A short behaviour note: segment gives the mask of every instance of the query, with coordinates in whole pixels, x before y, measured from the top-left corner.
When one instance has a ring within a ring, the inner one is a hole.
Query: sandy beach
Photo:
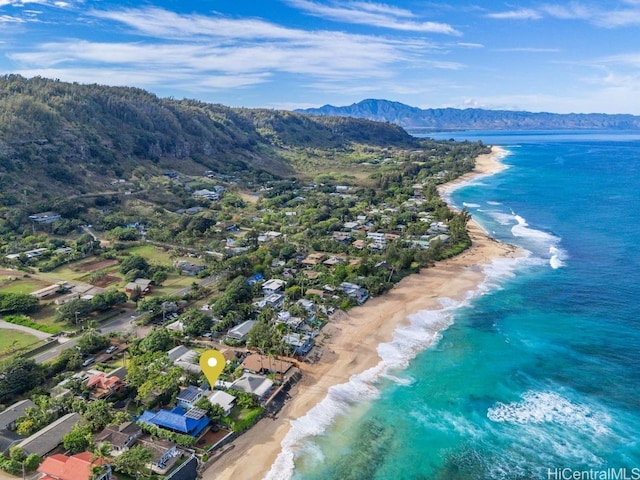
[[[279,413],[277,419],[263,419],[246,434],[236,440],[234,449],[226,453],[205,472],[204,479],[260,479],[264,477],[281,451],[281,443],[290,428],[291,421],[302,417],[313,407],[323,400],[331,386],[348,382],[352,375],[359,374],[379,364],[381,359],[377,351],[378,344],[391,341],[396,328],[404,323],[408,315],[424,310],[436,310],[442,308],[439,299],[445,297],[461,301],[484,280],[483,267],[498,258],[518,256],[516,248],[490,239],[476,223],[470,222],[469,229],[473,244],[471,248],[455,258],[440,262],[436,265],[404,279],[385,295],[371,299],[364,305],[337,316],[323,330],[322,356],[316,364],[302,364],[303,378],[294,388],[291,393],[292,398]],[[506,152],[493,146],[492,153],[478,157],[474,171],[443,187],[440,191],[442,195],[452,188],[477,176],[494,174],[506,167],[498,161]]]

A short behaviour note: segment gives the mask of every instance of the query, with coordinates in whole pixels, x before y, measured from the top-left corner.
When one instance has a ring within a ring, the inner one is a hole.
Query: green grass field
[[[127,251],[132,255],[138,255],[145,258],[150,262],[156,264],[161,264],[172,265],[173,260],[169,253],[159,248],[152,245],[142,245],[130,248]]]
[[[30,347],[35,347],[40,341],[35,336],[21,331],[10,329],[0,329],[0,357],[10,356],[18,350]]]
[[[27,294],[45,287],[49,285],[49,283],[45,281],[33,278],[21,278],[8,281],[6,281],[0,284],[0,291],[8,293],[16,293]]]

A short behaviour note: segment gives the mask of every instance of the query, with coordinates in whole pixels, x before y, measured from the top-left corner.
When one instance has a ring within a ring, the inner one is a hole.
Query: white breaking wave
[[[566,265],[564,261],[567,257],[567,253],[558,246],[561,240],[560,238],[552,234],[539,230],[530,227],[524,218],[514,213],[512,217],[516,220],[516,224],[510,229],[513,236],[521,238],[528,244],[525,247],[533,250],[533,253],[547,259],[550,266],[554,269],[556,269]]]
[[[302,417],[291,422],[291,428],[281,443],[282,449],[264,480],[287,480],[293,476],[296,456],[309,454],[316,459],[322,454],[305,439],[322,434],[334,421],[339,415],[343,415],[351,407],[364,401],[373,400],[379,396],[378,382],[382,377],[403,385],[411,384],[413,380],[398,379],[393,372],[406,368],[411,360],[419,353],[437,343],[441,337],[441,332],[453,323],[453,314],[455,310],[468,304],[473,299],[498,286],[501,281],[513,276],[515,271],[526,258],[500,258],[484,266],[483,273],[487,276],[476,290],[467,292],[465,300],[459,301],[448,298],[441,298],[440,303],[443,308],[439,310],[425,310],[407,317],[409,323],[396,328],[391,342],[379,344],[377,351],[382,360],[374,367],[358,375],[351,376],[349,382],[331,387],[326,397]]]
[[[493,201],[488,201],[485,203],[489,204],[487,205],[498,206],[503,204],[501,202]]]
[[[480,208],[481,206],[480,204],[467,202],[463,202],[463,206],[469,208]]]
[[[498,211],[490,211],[489,213],[493,219],[494,219],[501,225],[507,226],[516,223],[515,215]]]
[[[522,401],[507,404],[499,402],[487,411],[487,416],[491,421],[499,423],[528,424],[552,423],[562,425],[567,425],[578,430],[595,435],[605,435],[612,434],[609,425],[612,419],[606,413],[597,411],[586,405],[575,403],[554,392],[542,391],[529,391],[522,395]]]

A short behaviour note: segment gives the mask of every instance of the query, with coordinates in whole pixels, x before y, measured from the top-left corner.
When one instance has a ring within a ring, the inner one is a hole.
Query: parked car
[[[119,348],[116,346],[111,346],[106,349],[105,353],[110,354],[116,351]]]
[[[85,360],[84,361],[82,364],[83,367],[87,367],[95,363],[95,359],[94,357],[90,357]]]

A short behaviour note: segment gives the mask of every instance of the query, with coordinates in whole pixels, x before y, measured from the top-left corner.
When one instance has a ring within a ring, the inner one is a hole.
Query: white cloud
[[[462,34],[449,24],[429,21],[411,21],[406,19],[416,17],[413,13],[407,10],[380,4],[360,2],[349,2],[331,5],[326,5],[307,0],[288,0],[289,4],[311,15],[331,20],[345,23],[366,25],[396,30],[405,31],[454,35]]]
[[[561,51],[560,49],[556,48],[548,48],[526,47],[513,47],[511,48],[502,48],[494,49],[494,51],[505,52],[513,52],[534,53],[557,53]]]
[[[487,18],[514,20],[536,20],[548,17],[563,20],[585,21],[599,27],[608,28],[614,28],[640,25],[640,0],[623,0],[621,5],[612,4],[606,8],[602,8],[589,4],[574,2],[559,4],[546,4],[536,9],[526,8],[487,14]]]
[[[0,15],[0,24],[5,23],[24,23],[24,20],[20,18],[14,16],[6,15]]]
[[[516,20],[534,20],[541,19],[542,15],[538,11],[531,9],[517,9],[519,10],[514,10],[494,13],[490,13],[486,15],[489,18],[497,19]]]
[[[456,45],[460,47],[469,48],[483,48],[486,47],[482,44],[478,43],[462,42],[458,42]]]

